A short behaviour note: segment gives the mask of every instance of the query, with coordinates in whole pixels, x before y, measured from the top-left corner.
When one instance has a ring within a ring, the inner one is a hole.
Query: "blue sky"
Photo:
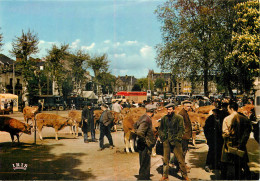
[[[26,33],[28,28],[38,35],[40,41],[39,46],[40,52],[33,56],[41,58],[47,55],[46,50],[51,48],[52,44],[59,45],[63,43],[69,44],[71,52],[81,49],[92,55],[99,55],[106,53],[110,62],[110,72],[117,76],[132,75],[138,78],[146,77],[149,69],[153,69],[157,72],[160,72],[155,60],[156,54],[155,45],[161,42],[160,24],[154,12],[157,6],[163,3],[166,0],[77,0],[72,1],[62,0],[25,0],[21,1],[15,0],[0,0],[0,31],[3,35],[3,45],[1,53],[10,56],[8,51],[12,48],[11,43],[15,37],[20,37],[23,29]]]

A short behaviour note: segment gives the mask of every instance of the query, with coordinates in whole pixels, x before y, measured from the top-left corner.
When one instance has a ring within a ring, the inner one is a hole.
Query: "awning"
[[[83,97],[89,99],[98,99],[98,95],[97,97],[93,91],[83,91]]]

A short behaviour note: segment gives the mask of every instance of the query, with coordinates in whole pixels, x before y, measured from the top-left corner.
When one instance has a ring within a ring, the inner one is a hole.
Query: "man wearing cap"
[[[182,116],[184,121],[184,126],[185,132],[182,138],[182,148],[184,160],[185,162],[185,158],[188,151],[188,146],[189,140],[192,136],[192,126],[191,122],[189,118],[188,112],[191,108],[191,101],[186,100],[182,102],[183,108],[178,114]],[[174,162],[175,166],[176,164],[177,170],[179,170],[179,165],[177,161],[176,157],[175,155]],[[186,168],[189,173],[190,167],[186,165]]]
[[[137,136],[138,137],[137,146],[139,153],[139,161],[140,165],[139,172],[138,180],[150,180],[150,173],[151,157],[152,147],[156,144],[156,140],[153,133],[152,126],[152,121],[151,117],[153,117],[154,113],[154,109],[146,109],[146,113],[138,119],[138,120],[134,125],[134,132]]]
[[[220,114],[220,110],[218,109],[214,109],[212,110],[213,114],[208,117],[205,122],[204,131],[205,136],[207,141],[208,149],[207,159],[206,160],[205,171],[210,172],[210,167],[212,167],[212,169],[216,169],[220,168],[221,154],[223,144],[222,131],[222,126],[223,120],[221,120]]]
[[[82,111],[82,120],[83,124],[82,126],[82,130],[84,134],[84,142],[87,143],[88,143],[88,133],[90,130],[91,134],[92,142],[96,142],[95,136],[94,119],[94,110],[91,103],[87,103],[86,107],[85,105]]]
[[[170,103],[164,107],[168,108],[167,109],[168,114],[162,117],[160,126],[158,131],[160,140],[163,142],[163,177],[159,180],[168,180],[169,170],[169,164],[171,149],[172,149],[179,163],[180,168],[182,176],[184,180],[189,180],[188,175],[187,177],[187,172],[183,155],[181,141],[182,143],[182,139],[184,132],[184,124],[183,117],[179,115],[174,113],[174,107],[175,107],[173,103]]]
[[[113,117],[111,113],[108,109],[108,106],[106,104],[102,104],[101,106],[101,110],[103,111],[100,117],[100,136],[99,140],[100,144],[100,147],[98,151],[102,151],[104,148],[104,137],[105,135],[108,139],[110,145],[110,149],[113,149],[114,145],[113,146],[113,142],[111,134],[111,127],[113,119]]]

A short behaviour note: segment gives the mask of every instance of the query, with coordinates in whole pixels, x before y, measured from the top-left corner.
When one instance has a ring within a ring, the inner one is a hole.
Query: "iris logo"
[[[14,163],[16,164],[12,164],[14,170],[26,170],[28,165],[23,163]]]

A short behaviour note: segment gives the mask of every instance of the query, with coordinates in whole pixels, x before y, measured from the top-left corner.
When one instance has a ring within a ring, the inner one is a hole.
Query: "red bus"
[[[112,101],[116,101],[117,100],[125,102],[127,99],[131,102],[133,101],[137,103],[140,103],[144,101],[145,100],[147,100],[147,92],[131,91],[132,92],[128,91],[120,91],[116,93],[113,97]]]

